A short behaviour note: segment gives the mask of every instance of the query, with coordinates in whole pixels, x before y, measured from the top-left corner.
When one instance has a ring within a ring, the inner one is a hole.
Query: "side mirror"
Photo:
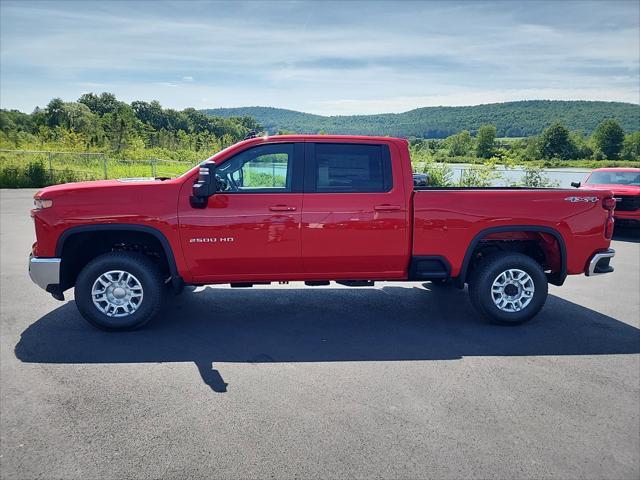
[[[215,176],[216,168],[216,164],[211,162],[203,165],[200,167],[198,179],[194,184],[192,188],[192,194],[190,198],[190,203],[193,208],[205,208],[208,202],[209,197],[215,194],[216,188],[216,180]]]
[[[579,188],[581,186],[581,182],[571,182],[571,186],[577,188]]]
[[[413,181],[414,187],[425,187],[429,185],[429,175],[425,173],[414,173],[413,176]]]

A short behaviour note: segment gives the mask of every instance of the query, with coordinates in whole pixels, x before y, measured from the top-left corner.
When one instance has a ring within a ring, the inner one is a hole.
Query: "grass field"
[[[127,160],[110,158],[104,154],[90,154],[70,152],[49,152],[0,150],[0,188],[40,187],[49,184],[63,183],[76,181],[121,178],[126,177],[174,177],[183,173],[196,165],[196,162],[185,162],[157,159],[143,160]]]

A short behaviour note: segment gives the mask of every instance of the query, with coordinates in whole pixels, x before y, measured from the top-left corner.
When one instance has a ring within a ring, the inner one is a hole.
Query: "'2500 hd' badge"
[[[231,243],[235,241],[235,237],[199,237],[195,238],[190,238],[189,243]]]
[[[598,201],[598,197],[594,196],[586,196],[580,197],[574,196],[564,198],[564,200],[567,201],[574,203],[579,202],[586,202],[595,203]]]

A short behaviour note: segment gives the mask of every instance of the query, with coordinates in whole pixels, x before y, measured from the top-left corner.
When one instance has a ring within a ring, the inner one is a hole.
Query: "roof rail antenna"
[[[255,138],[259,135],[258,134],[257,130],[251,130],[245,135],[244,140]]]

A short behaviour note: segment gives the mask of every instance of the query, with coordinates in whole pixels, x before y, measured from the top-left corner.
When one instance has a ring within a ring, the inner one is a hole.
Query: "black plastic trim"
[[[375,281],[371,280],[336,280],[335,282],[338,284],[349,287],[371,287],[375,285]]]
[[[60,301],[65,301],[64,294],[60,285],[61,284],[50,284],[46,287],[45,291],[51,294],[53,298]]]
[[[609,273],[613,272],[614,270],[613,266],[610,265],[611,257],[606,257],[608,258],[603,258],[598,261],[595,267],[594,272],[594,273],[598,274],[602,274]]]
[[[510,225],[512,226],[491,227],[483,230],[474,237],[469,246],[465,255],[460,273],[456,280],[457,286],[463,286],[466,279],[468,269],[474,251],[480,241],[489,234],[513,231],[541,232],[551,234],[558,242],[560,248],[561,260],[561,272],[548,275],[548,281],[554,285],[561,286],[564,282],[567,276],[567,261],[566,246],[562,235],[556,230],[550,227],[525,225]]]
[[[451,266],[449,262],[445,257],[437,255],[432,255],[428,256],[412,256],[409,269],[409,280],[419,280],[442,279],[446,279],[450,278],[451,272]],[[440,263],[441,269],[433,270],[420,270],[420,262],[430,262],[428,261]]]
[[[172,278],[176,278],[176,280],[182,280],[178,272],[173,252],[170,243],[162,232],[152,227],[136,224],[128,224],[106,224],[86,225],[71,227],[65,230],[60,236],[57,242],[56,249],[56,256],[61,259],[65,241],[71,236],[77,233],[104,231],[134,231],[148,233],[152,235],[159,241],[163,248],[169,264],[169,268]]]

